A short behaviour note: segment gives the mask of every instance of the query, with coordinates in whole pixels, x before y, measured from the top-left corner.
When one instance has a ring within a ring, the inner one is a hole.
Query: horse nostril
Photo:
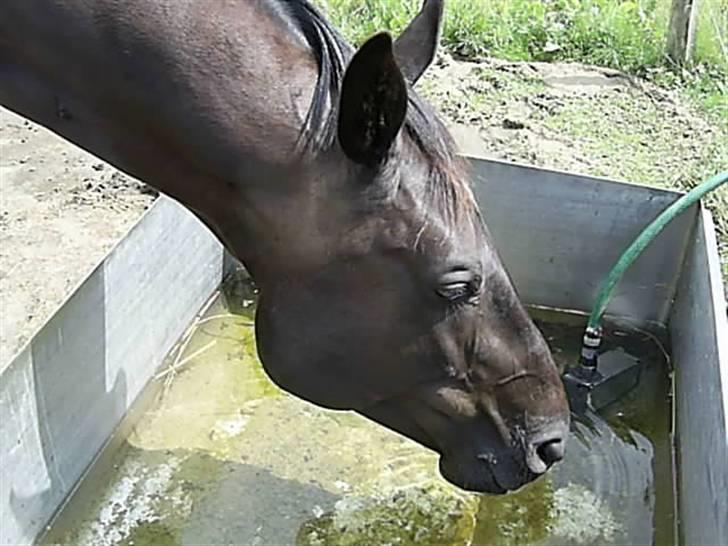
[[[544,427],[531,437],[527,447],[525,461],[526,465],[531,472],[537,475],[543,474],[554,464],[564,459],[565,449],[568,432],[567,425],[563,423],[559,423],[551,426]]]
[[[539,458],[548,466],[550,466],[557,462],[561,461],[564,457],[565,451],[565,442],[560,438],[556,438],[545,441],[536,447],[536,451]]]

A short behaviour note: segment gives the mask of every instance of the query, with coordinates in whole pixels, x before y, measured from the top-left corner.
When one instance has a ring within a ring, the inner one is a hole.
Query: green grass
[[[575,61],[618,69],[636,75],[651,78],[664,85],[685,88],[690,96],[706,109],[728,124],[728,0],[705,0],[701,3],[694,65],[688,70],[679,70],[672,66],[665,54],[665,43],[671,0],[448,0],[442,43],[453,55],[469,58],[489,56],[518,61]],[[421,0],[316,0],[349,39],[358,44],[376,32],[385,29],[398,35],[420,8]]]
[[[728,72],[728,0],[701,0],[698,22],[695,57],[699,62],[721,67]]]
[[[514,60],[576,59],[586,62],[628,70],[657,64],[662,54],[655,28],[655,0],[643,0],[638,2],[606,0],[451,0],[447,3],[443,42],[453,53],[468,57],[488,55]],[[356,44],[375,32],[384,28],[398,34],[406,25],[422,4],[419,0],[320,0],[333,20]]]
[[[677,89],[699,107],[724,128],[728,128],[728,70],[724,70],[714,65],[703,64],[694,66],[688,70],[677,71],[658,67],[650,70],[647,76],[653,82],[666,88]]]

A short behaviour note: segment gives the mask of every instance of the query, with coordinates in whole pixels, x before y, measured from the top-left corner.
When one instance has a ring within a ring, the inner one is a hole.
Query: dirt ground
[[[600,176],[641,184],[684,190],[725,169],[728,164],[728,126],[708,118],[675,93],[609,69],[602,69],[574,63],[519,63],[491,60],[476,63],[455,61],[443,55],[422,84],[422,93],[438,106],[464,151],[551,168]],[[728,189],[723,189],[709,199],[708,203],[716,216],[723,235],[728,235]]]
[[[728,129],[705,117],[671,93],[612,71],[572,64],[516,63],[488,60],[477,63],[457,61],[442,55],[419,87],[445,117],[463,151],[476,154],[658,186],[684,189],[728,166]],[[29,121],[0,108],[0,368],[13,356],[153,201],[149,188]],[[728,272],[728,189],[708,201],[718,221],[724,268]]]

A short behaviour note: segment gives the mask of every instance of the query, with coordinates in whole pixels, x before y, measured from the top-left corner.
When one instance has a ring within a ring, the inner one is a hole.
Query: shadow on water
[[[310,505],[331,508],[338,497],[313,484],[304,484],[274,476],[267,470],[253,465],[223,461],[203,452],[183,450],[145,451],[124,443],[112,456],[101,462],[87,478],[61,521],[41,540],[40,544],[81,544],[131,546],[173,546],[206,544],[227,545],[263,545],[293,544],[299,526],[311,515]],[[104,492],[99,498],[97,491]]]
[[[123,416],[127,394],[127,378],[122,369],[110,370],[105,336],[107,308],[104,271],[100,268],[46,325],[3,375],[0,398],[12,417],[1,425],[3,441],[16,443],[17,448],[2,462],[3,472],[0,507],[2,525],[0,543],[6,544],[32,540],[47,522],[54,510],[72,490],[87,468],[96,452],[102,448],[110,432]],[[72,455],[79,452],[76,446],[84,446],[81,457]],[[94,400],[93,406],[84,405],[87,400]]]

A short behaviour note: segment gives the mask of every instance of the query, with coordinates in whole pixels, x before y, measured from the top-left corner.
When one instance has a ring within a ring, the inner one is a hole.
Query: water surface
[[[465,494],[443,481],[437,473],[437,457],[424,448],[352,413],[326,411],[282,392],[267,379],[256,357],[253,328],[255,292],[247,282],[238,280],[225,291],[169,357],[162,369],[169,372],[151,383],[115,437],[40,543],[105,546],[252,545],[340,546],[366,544],[416,545],[538,546],[674,544],[673,486],[670,432],[669,375],[662,355],[649,335],[610,330],[608,342],[643,360],[644,367],[639,387],[588,424],[575,423],[565,461],[541,479],[518,492],[500,497]],[[560,364],[574,361],[583,326],[581,319],[539,312],[535,314]]]

